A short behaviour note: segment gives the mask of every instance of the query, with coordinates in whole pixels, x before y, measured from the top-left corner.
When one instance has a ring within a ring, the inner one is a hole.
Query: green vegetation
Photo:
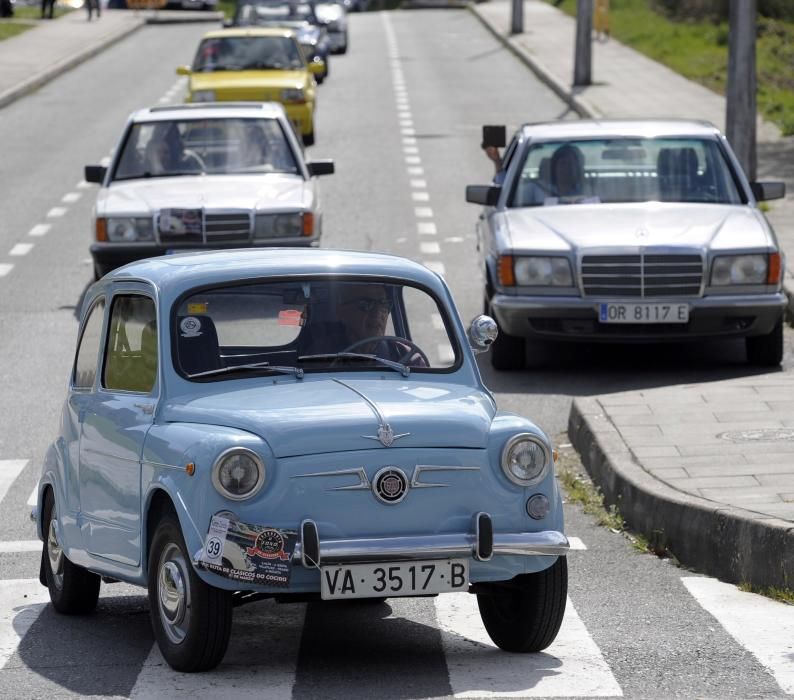
[[[658,0],[611,0],[609,19],[611,36],[685,76],[724,95],[727,72],[728,48],[728,25],[722,15],[703,16],[685,11],[687,3],[676,3],[678,8],[674,16],[664,11],[665,3]],[[758,107],[766,119],[777,124],[786,136],[794,133],[794,20],[759,16],[757,37]],[[570,15],[576,16],[576,0],[548,0]]]
[[[227,19],[231,19],[234,15],[235,10],[236,6],[236,0],[219,0],[217,8],[220,11],[224,13],[224,15]]]
[[[40,6],[21,6],[17,5],[14,9],[14,18],[0,19],[0,40],[4,40],[22,33],[37,26],[40,19],[41,13]],[[72,10],[65,8],[56,6],[55,11],[55,17],[60,16]]]
[[[794,590],[786,589],[781,589],[773,587],[763,588],[755,587],[748,583],[743,583],[738,586],[742,591],[755,593],[788,604],[794,605]]]

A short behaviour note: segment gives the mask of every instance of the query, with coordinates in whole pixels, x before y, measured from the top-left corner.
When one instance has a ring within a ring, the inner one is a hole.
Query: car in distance
[[[604,120],[532,124],[521,127],[506,148],[492,185],[466,187],[466,200],[485,206],[476,227],[480,262],[485,277],[484,304],[501,328],[490,357],[496,369],[519,369],[525,366],[525,340],[664,342],[736,337],[744,338],[750,363],[774,367],[782,360],[785,296],[782,290],[783,254],[773,231],[756,202],[785,196],[783,182],[748,182],[725,137],[710,123],[680,120]],[[494,149],[505,145],[505,127],[485,126],[482,147]]]
[[[308,63],[294,33],[290,29],[262,27],[241,27],[223,29],[206,33],[200,43],[192,66],[182,66],[177,69],[177,74],[188,76],[187,102],[257,101],[281,102],[290,120],[307,146],[315,142],[316,83],[313,74],[325,72],[326,68],[322,62]]]
[[[287,4],[279,0],[249,0],[237,4],[233,18],[224,26],[235,27],[272,27],[293,30],[308,64],[315,67],[312,72],[318,84],[322,84],[329,73],[330,65],[329,57],[332,49],[331,39],[325,24],[321,23],[315,14],[313,6],[309,3]]]
[[[112,272],[87,290],[60,434],[46,453],[33,518],[43,542],[41,579],[59,613],[89,613],[96,605],[101,579],[147,586],[153,630],[166,661],[180,671],[208,670],[221,661],[229,639],[233,606],[270,596],[282,602],[431,595],[441,592],[476,593],[484,626],[497,645],[512,652],[535,652],[551,644],[559,630],[566,604],[568,546],[550,439],[527,418],[499,411],[480,377],[473,352],[487,349],[497,329],[493,320],[481,315],[465,330],[444,280],[416,262],[383,254],[316,249],[226,250],[151,258]]]
[[[94,241],[90,247],[96,279],[118,266],[143,258],[189,250],[281,245],[318,246],[322,230],[322,205],[316,176],[334,172],[332,160],[308,162],[281,105],[272,103],[203,103],[136,110],[129,118],[110,166],[85,166],[86,181],[101,184],[94,209]]]

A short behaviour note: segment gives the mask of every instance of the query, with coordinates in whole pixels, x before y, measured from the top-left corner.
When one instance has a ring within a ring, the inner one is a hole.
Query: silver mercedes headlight
[[[567,258],[561,257],[536,257],[514,257],[514,273],[516,284],[522,286],[573,286],[571,267]]]
[[[767,255],[763,254],[720,256],[715,258],[712,265],[711,284],[715,286],[736,285],[754,285],[766,284],[767,278]]]
[[[528,486],[538,483],[546,476],[551,462],[551,455],[548,448],[539,437],[525,433],[513,436],[506,444],[502,452],[501,462],[503,471],[509,480],[520,486]]]
[[[191,95],[191,102],[214,102],[216,99],[216,95],[214,90],[196,90]]]
[[[254,452],[246,448],[235,447],[225,451],[220,455],[213,466],[212,473],[212,482],[217,491],[223,496],[231,500],[244,500],[252,497],[261,489],[265,481],[265,465],[261,458]]]
[[[304,233],[304,214],[301,212],[293,213],[271,214],[256,215],[255,220],[255,229],[254,236],[255,240],[262,240],[270,238],[293,237],[301,237]]]
[[[124,217],[109,217],[107,220],[107,237],[110,242],[128,242],[149,241],[154,240],[154,236],[152,218]]]

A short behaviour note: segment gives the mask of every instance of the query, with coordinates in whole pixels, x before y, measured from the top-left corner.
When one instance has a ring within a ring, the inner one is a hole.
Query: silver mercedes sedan
[[[484,206],[477,223],[478,248],[485,280],[485,312],[496,319],[501,330],[490,355],[495,369],[519,369],[525,366],[526,339],[651,342],[744,337],[750,364],[777,366],[782,360],[785,296],[781,288],[785,261],[774,232],[758,206],[758,202],[785,196],[783,182],[748,182],[725,137],[713,125],[695,120],[547,122],[522,126],[507,145],[504,127],[483,127],[483,147],[497,167],[492,184],[467,186],[466,200]]]

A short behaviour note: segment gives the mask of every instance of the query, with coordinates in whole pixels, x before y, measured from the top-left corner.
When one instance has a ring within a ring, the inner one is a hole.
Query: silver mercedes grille
[[[582,257],[581,269],[583,292],[585,296],[638,298],[665,297],[700,296],[703,277],[703,260],[700,254],[669,254],[641,253],[624,255],[586,255]]]

